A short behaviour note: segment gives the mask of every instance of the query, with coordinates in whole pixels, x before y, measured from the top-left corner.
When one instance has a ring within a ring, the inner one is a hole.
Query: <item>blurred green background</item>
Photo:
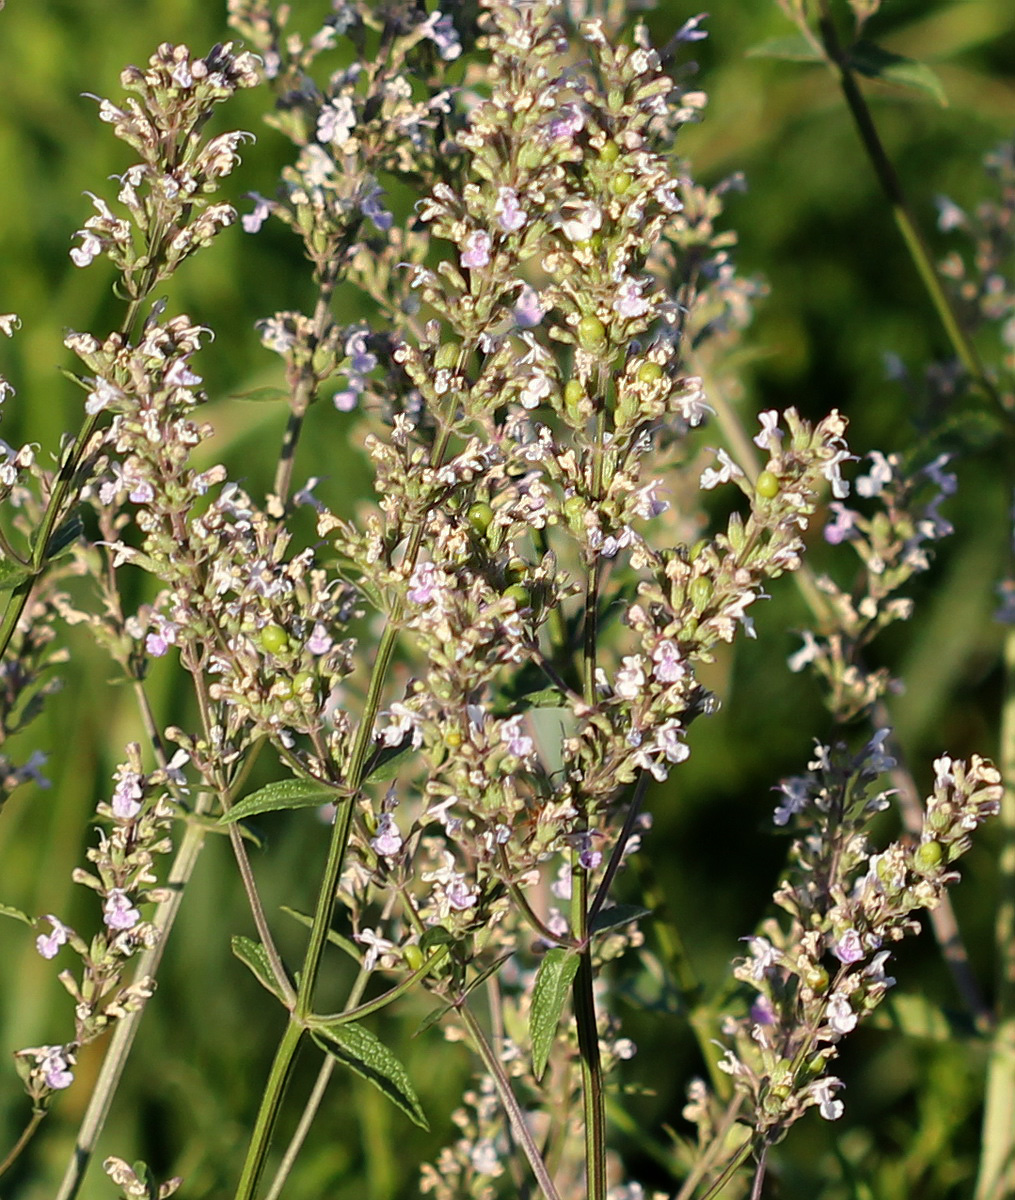
[[[922,417],[884,373],[884,354],[895,352],[917,369],[947,348],[857,141],[834,81],[823,69],[747,56],[750,46],[789,30],[775,3],[714,0],[707,41],[692,47],[710,101],[703,122],[682,135],[695,175],[706,184],[743,170],[749,190],[729,197],[726,220],[739,234],[738,262],[770,288],[747,335],[742,380],[747,410],[794,405],[812,417],[838,406],[850,416],[853,451],[905,449]],[[71,361],[61,342],[67,329],[105,333],[119,312],[100,264],[81,272],[67,258],[72,236],[92,210],[84,192],[110,195],[109,176],[130,162],[83,92],[118,98],[120,68],[144,61],[160,41],[185,41],[198,52],[229,37],[223,5],[199,0],[10,0],[0,20],[0,306],[22,316],[23,330],[0,346],[0,369],[17,386],[0,430],[7,442],[35,441],[49,452],[78,419],[81,395],[57,373]],[[725,703],[719,715],[694,727],[692,759],[652,801],[656,825],[646,845],[659,885],[703,981],[714,986],[764,910],[786,843],[770,834],[771,785],[804,768],[814,737],[828,732],[816,690],[784,666],[805,616],[790,584],[757,612],[759,636],[719,662],[715,683]],[[100,1153],[145,1157],[159,1173],[186,1175],[188,1197],[228,1195],[281,1022],[228,948],[229,934],[251,930],[226,846],[205,849]],[[870,1029],[853,1038],[841,1061],[848,1113],[834,1128],[810,1116],[779,1153],[777,1195],[789,1197],[953,1197],[968,1196],[976,1146],[982,1051],[955,1039],[915,1041]],[[919,616],[875,652],[907,682],[892,714],[921,785],[937,752],[997,754],[1001,628],[990,620],[1010,538],[1009,507],[992,446],[959,463],[960,492],[946,509],[957,530],[917,588]],[[1015,131],[1015,15],[1001,0],[894,0],[869,28],[886,47],[933,64],[950,101],[944,109],[916,92],[868,88],[884,140],[937,251],[951,245],[934,231],[936,194],[972,205],[983,188],[982,155]],[[32,744],[51,751],[51,790],[22,789],[0,817],[0,902],[90,920],[68,877],[92,835],[88,815],[108,788],[124,742],[141,737],[130,696],[102,683],[110,673],[86,639],[77,638],[77,666],[33,733]],[[255,319],[304,303],[310,291],[305,265],[291,238],[270,226],[254,239],[235,226],[185,268],[171,289],[171,306],[216,329],[214,348],[201,357],[222,461],[244,464],[246,486],[263,494],[283,425],[280,409],[230,398],[280,377],[253,330]],[[371,1090],[342,1079],[332,1085],[319,1130],[286,1197],[389,1198],[415,1195],[416,1165],[456,1135],[448,1117],[471,1067],[466,1052],[431,1035],[412,1041],[390,1029],[431,1116],[432,1134],[411,1128]],[[685,1084],[700,1067],[683,1019],[661,999],[659,1012],[618,1011],[640,1051],[625,1074],[647,1092],[628,1101],[634,1123],[621,1142],[645,1181],[673,1191],[643,1142],[667,1124],[679,1127]],[[70,1002],[21,926],[0,924],[0,1054],[65,1037]],[[42,1137],[0,1193],[7,1200],[48,1200],[55,1192],[99,1055],[95,1046],[83,1054],[78,1083],[55,1107]],[[330,505],[348,511],[369,480],[346,444],[349,419],[320,404],[302,446],[298,477],[320,476]],[[321,831],[306,817],[269,826],[270,851],[255,862],[269,899],[307,908]],[[217,122],[258,132],[226,191],[244,212],[248,190],[269,194],[288,149],[261,121],[267,92],[242,93]],[[988,832],[968,859],[955,901],[980,977],[990,992],[995,850]],[[898,955],[899,986],[953,1006],[957,998],[925,938]],[[0,1069],[0,1148],[16,1138],[28,1111],[12,1068]],[[658,45],[693,11],[668,3],[646,15]],[[325,6],[294,1],[297,23],[310,32]],[[89,1200],[113,1194],[101,1172],[92,1172],[83,1194]],[[171,676],[155,673],[164,713],[174,711]],[[315,1066],[306,1062],[296,1088],[305,1088]]]

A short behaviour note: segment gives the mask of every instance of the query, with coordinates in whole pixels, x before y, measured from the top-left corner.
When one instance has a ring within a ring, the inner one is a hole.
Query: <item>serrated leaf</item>
[[[247,966],[262,985],[277,998],[284,1001],[284,991],[281,981],[277,980],[263,945],[241,935],[231,937],[231,950],[237,958]]]
[[[889,51],[872,42],[862,39],[849,50],[849,62],[853,69],[866,77],[879,79],[895,85],[912,88],[929,93],[941,107],[948,107],[948,100],[941,81],[930,67],[916,60]]]
[[[747,57],[768,58],[804,62],[823,62],[825,57],[821,50],[802,34],[796,34],[769,38],[746,50]]]
[[[417,1125],[428,1131],[429,1126],[419,1100],[403,1065],[377,1037],[364,1027],[356,1023],[334,1024],[314,1024],[310,1025],[312,1037],[321,1048],[343,1063],[384,1094]]]
[[[318,806],[338,800],[336,792],[317,782],[297,779],[288,779],[269,784],[239,801],[219,819],[219,824],[226,825],[251,816],[267,812]]]
[[[21,910],[9,905],[0,904],[0,916],[8,917],[22,922],[30,927],[34,927],[34,920]]]
[[[571,985],[580,964],[580,956],[576,951],[562,947],[554,947],[547,952],[539,968],[534,986],[529,1024],[532,1053],[533,1073],[538,1081],[543,1075]]]
[[[429,926],[421,935],[419,943],[421,951],[426,955],[436,947],[451,945],[456,940],[454,935],[448,930],[442,926]]]
[[[230,393],[230,399],[246,402],[273,402],[288,398],[288,391],[276,386],[265,386],[242,392]]]
[[[651,914],[651,910],[635,905],[620,904],[609,908],[600,909],[590,923],[589,932],[594,935],[628,924]]]

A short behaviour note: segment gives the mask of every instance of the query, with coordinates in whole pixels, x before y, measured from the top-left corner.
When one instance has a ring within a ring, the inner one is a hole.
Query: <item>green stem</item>
[[[463,1003],[458,1011],[469,1032],[476,1050],[493,1082],[506,1113],[514,1136],[523,1149],[535,1177],[547,1200],[561,1200],[529,1129],[523,1112],[500,1062],[484,1036],[478,1021],[467,1005]]]
[[[14,1145],[0,1164],[0,1178],[11,1167],[32,1139],[39,1126],[47,1114],[47,1109],[34,1109],[29,1121]]]
[[[850,63],[848,53],[840,42],[827,0],[821,0],[818,26],[828,58],[838,73],[841,89],[863,145],[914,264],[953,350],[967,372],[984,394],[1000,408],[1004,409],[1000,395],[985,370],[974,345],[959,321],[953,306],[942,284],[929,249],[906,197],[895,169],[883,146],[871,113]]]
[[[1002,844],[999,863],[998,905],[995,926],[995,942],[997,949],[996,1027],[988,1065],[985,1104],[981,1135],[981,1154],[974,1200],[1001,1200],[1015,1194],[1015,630],[1008,628],[1004,648],[1006,688],[1001,727],[1001,773],[1005,784],[1000,813]]]

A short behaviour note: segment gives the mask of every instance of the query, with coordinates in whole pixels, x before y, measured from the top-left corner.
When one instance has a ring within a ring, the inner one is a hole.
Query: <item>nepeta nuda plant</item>
[[[32,921],[42,957],[76,954],[82,967],[60,973],[76,1007],[63,1041],[18,1052],[36,1128],[88,1042],[116,1027],[60,1196],[74,1195],[103,1122],[200,843],[211,828],[227,831],[257,940],[237,932],[232,947],[279,1004],[285,1021],[233,1194],[254,1197],[271,1162],[280,1194],[335,1065],[350,1067],[423,1127],[427,1119],[409,1074],[369,1021],[416,989],[433,997],[425,1035],[469,1043],[479,1074],[456,1119],[464,1135],[422,1168],[421,1189],[442,1198],[528,1193],[602,1200],[642,1194],[608,1146],[606,1103],[612,1069],[634,1052],[611,1005],[604,966],[641,946],[644,907],[616,902],[614,885],[632,856],[646,853],[651,785],[665,783],[692,751],[694,722],[718,704],[696,673],[739,634],[755,636],[750,610],[772,580],[801,568],[807,530],[830,489],[835,517],[828,540],[851,540],[872,574],[856,600],[828,584],[838,631],[807,635],[805,654],[833,686],[837,717],[866,712],[888,684],[852,661],[871,635],[907,609],[893,594],[920,565],[920,541],[939,535],[935,499],[913,527],[910,485],[873,460],[888,522],[847,511],[845,418],[765,411],[747,457],[700,447],[712,408],[698,369],[742,322],[750,286],[737,279],[719,221],[723,190],[696,186],[674,143],[704,102],[670,71],[681,44],[704,36],[694,17],[660,54],[639,25],[630,41],[612,16],[487,0],[474,24],[462,13],[341,2],[309,41],[288,31],[289,8],[231,0],[230,20],[250,50],[161,47],[146,70],[123,74],[132,99],[99,112],[140,159],[120,177],[119,216],[99,197],[71,256],[78,267],[108,259],[128,308],[115,334],[71,333],[86,416],[50,476],[25,449],[7,456],[13,530],[32,522],[28,555],[7,544],[12,600],[5,626],[12,675],[30,677],[57,621],[87,622],[136,690],[149,748],[129,745],[80,881],[100,898],[101,931],[89,942],[56,914]],[[918,839],[874,851],[867,825],[888,802],[875,781],[893,765],[880,732],[857,754],[820,747],[808,775],[785,783],[777,821],[801,827],[775,901],[790,920],[766,922],[733,973],[755,993],[749,1013],[720,1025],[731,1089],[693,1082],[687,1114],[700,1135],[680,1196],[707,1177],[710,1195],[753,1153],[758,1196],[769,1150],[808,1106],[837,1119],[835,1046],[885,995],[890,944],[915,928],[912,912],[937,905],[974,828],[998,806],[999,775],[987,762],[941,759]],[[202,138],[213,105],[262,78],[278,95],[272,122],[298,149],[274,196],[255,194],[244,232],[281,219],[302,242],[316,291],[312,312],[276,311],[258,325],[263,344],[283,360],[288,416],[271,493],[260,503],[226,465],[193,465],[214,429],[201,419],[200,362],[210,331],[153,297],[157,288],[237,216],[208,197],[235,168],[243,133]],[[301,963],[284,962],[241,823],[264,812],[323,808],[331,830]],[[310,405],[326,399],[354,417],[376,496],[355,519],[332,511],[316,480],[297,487],[299,441]],[[320,1054],[319,1082],[281,1162],[268,1156],[298,1049],[310,1042]],[[193,725],[161,727],[143,689],[150,661],[170,656],[191,685]],[[179,1185],[111,1156],[104,1168],[126,1196],[167,1196]],[[340,996],[324,993],[322,970],[337,948],[354,961],[355,978]],[[736,501],[720,531],[707,534],[701,494],[724,488]],[[283,779],[251,792],[246,777],[260,748],[270,746]],[[371,317],[340,324],[335,297],[339,282],[360,290]],[[381,180],[408,184],[421,198],[400,214]],[[157,870],[174,819],[185,829],[167,874]],[[91,581],[91,605],[59,586],[71,570]],[[356,58],[323,77],[327,57],[341,44]],[[137,571],[152,583],[141,607],[127,601]],[[315,535],[299,540],[308,507]],[[464,77],[448,73],[468,51]]]

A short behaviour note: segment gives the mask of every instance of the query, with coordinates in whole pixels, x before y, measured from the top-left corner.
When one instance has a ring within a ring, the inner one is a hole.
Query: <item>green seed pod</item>
[[[585,396],[585,390],[581,383],[576,379],[571,379],[566,384],[564,390],[565,401],[570,405],[578,405]]]
[[[806,973],[804,977],[804,981],[814,992],[823,993],[828,987],[830,980],[828,973],[821,965],[815,963]]]
[[[776,475],[767,470],[763,470],[758,475],[755,486],[758,495],[766,499],[772,499],[779,493],[780,487],[780,482]]]
[[[615,141],[609,140],[605,144],[600,152],[600,157],[603,162],[610,164],[615,163],[620,156],[620,150]]]
[[[577,338],[579,346],[588,353],[598,353],[604,351],[607,343],[606,334],[606,329],[601,320],[592,314],[581,318],[577,328]]]
[[[652,361],[647,361],[640,365],[637,372],[637,377],[638,381],[644,384],[654,384],[662,378],[664,373],[663,369],[659,364]]]
[[[528,589],[519,584],[513,584],[504,591],[504,597],[512,599],[515,603],[516,609],[520,610],[530,606],[530,597]]]
[[[481,536],[485,534],[493,520],[494,510],[487,502],[474,502],[467,511],[467,519],[470,526],[475,533]]]
[[[711,579],[706,576],[697,576],[691,582],[688,590],[688,594],[692,604],[699,613],[708,605],[714,593],[714,585]]]
[[[258,644],[267,654],[278,655],[289,647],[289,639],[286,630],[278,624],[268,624],[261,629],[257,637]]]
[[[944,858],[945,854],[944,848],[940,842],[934,841],[929,841],[921,844],[917,849],[914,855],[914,862],[918,869],[924,871],[929,871],[939,866]]]
[[[422,951],[418,945],[414,943],[410,943],[402,947],[402,953],[403,959],[406,965],[411,971],[415,971],[419,969],[423,966],[425,959]]]
[[[623,195],[629,191],[634,182],[633,176],[628,172],[620,172],[612,177],[610,181],[611,190],[618,195]]]
[[[456,729],[450,729],[445,732],[443,739],[445,746],[450,749],[456,749],[460,747],[463,741],[462,735],[460,731]]]
[[[459,343],[449,342],[441,345],[436,352],[434,361],[435,365],[438,369],[453,369],[457,366],[461,349]]]

